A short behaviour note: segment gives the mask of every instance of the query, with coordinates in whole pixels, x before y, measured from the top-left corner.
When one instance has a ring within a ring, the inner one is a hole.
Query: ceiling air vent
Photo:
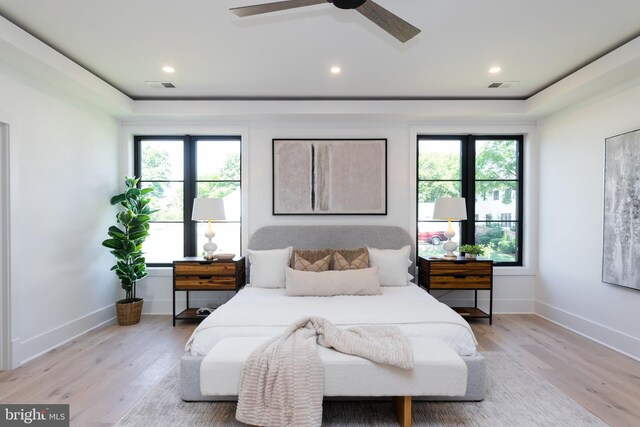
[[[164,81],[146,81],[145,83],[149,86],[153,88],[159,89],[170,88],[174,88],[176,87],[173,83]]]
[[[487,88],[500,88],[504,89],[509,88],[517,84],[519,82],[515,81],[495,81],[490,83]]]

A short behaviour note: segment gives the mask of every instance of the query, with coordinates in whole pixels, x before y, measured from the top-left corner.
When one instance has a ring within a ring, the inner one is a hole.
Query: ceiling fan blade
[[[327,0],[288,0],[284,1],[262,4],[232,8],[229,10],[236,15],[242,17],[278,11],[289,9],[302,7],[324,3],[327,3]]]
[[[360,6],[355,9],[381,28],[400,41],[404,43],[420,33],[421,30],[410,24],[371,0],[368,0]]]

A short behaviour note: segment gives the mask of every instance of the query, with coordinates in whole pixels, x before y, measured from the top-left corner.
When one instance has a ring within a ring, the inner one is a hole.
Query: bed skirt
[[[200,392],[200,366],[204,358],[195,356],[187,353],[181,358],[180,375],[180,390],[182,401],[233,401],[237,400],[237,396],[203,396]],[[485,384],[485,360],[483,356],[478,353],[474,356],[461,356],[467,367],[467,388],[465,396],[454,397],[432,396],[412,396],[417,400],[442,401],[480,401],[484,399],[486,385]]]

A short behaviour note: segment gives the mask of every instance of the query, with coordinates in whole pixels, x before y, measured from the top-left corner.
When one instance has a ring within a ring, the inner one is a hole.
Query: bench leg
[[[396,416],[401,427],[411,427],[412,422],[411,413],[411,404],[412,400],[411,396],[394,396],[393,399],[393,403]]]

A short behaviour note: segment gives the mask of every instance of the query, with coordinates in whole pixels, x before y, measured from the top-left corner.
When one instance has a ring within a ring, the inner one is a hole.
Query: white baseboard
[[[96,328],[115,320],[115,309],[114,305],[110,305],[62,325],[32,338],[22,341],[18,339],[13,340],[12,345],[13,349],[13,362],[14,368],[47,352],[71,340]]]
[[[539,316],[585,337],[634,359],[640,361],[640,339],[610,328],[569,312],[536,300],[534,313]]]

